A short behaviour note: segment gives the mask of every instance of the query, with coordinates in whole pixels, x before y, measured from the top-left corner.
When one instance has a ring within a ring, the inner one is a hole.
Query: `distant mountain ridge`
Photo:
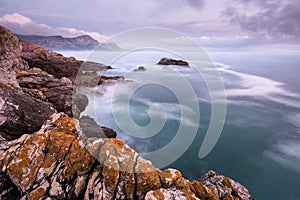
[[[49,36],[27,35],[17,35],[19,34],[15,35],[20,39],[39,45],[47,49],[54,50],[91,50],[99,46],[100,49],[107,50],[120,50],[119,46],[113,43],[99,43],[99,42],[88,35],[82,35],[80,36],[67,38],[59,35],[55,36]]]

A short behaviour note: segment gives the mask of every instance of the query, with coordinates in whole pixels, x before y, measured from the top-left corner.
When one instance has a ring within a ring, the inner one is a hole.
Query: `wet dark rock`
[[[3,85],[1,85],[0,90],[0,134],[5,138],[10,140],[15,139],[19,137],[25,133],[32,133],[39,130],[44,121],[56,111],[51,105],[34,98],[20,90]]]
[[[109,128],[98,125],[96,121],[92,118],[88,116],[84,116],[80,118],[79,123],[82,130],[85,136],[89,138],[93,137],[100,138],[116,138],[116,134],[117,135],[115,131]]]
[[[146,70],[144,66],[140,66],[137,68],[132,70],[135,72],[144,71]]]
[[[188,62],[181,60],[177,60],[169,58],[161,58],[161,60],[156,64],[165,65],[178,65],[185,66],[189,66]]]

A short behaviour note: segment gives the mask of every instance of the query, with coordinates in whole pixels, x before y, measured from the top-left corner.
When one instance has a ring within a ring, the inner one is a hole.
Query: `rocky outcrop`
[[[135,72],[144,71],[146,70],[144,66],[140,66],[137,68],[132,70]]]
[[[189,66],[188,62],[181,60],[177,60],[169,58],[161,58],[159,62],[156,64],[163,65],[178,65],[185,66]]]
[[[88,35],[83,35],[75,37],[65,38],[67,37],[57,36],[47,36],[25,35],[17,35],[17,37],[21,39],[41,46],[47,49],[56,50],[92,50],[97,47],[98,49],[109,50],[120,50],[120,49],[117,44],[109,43],[99,43],[99,42]]]
[[[241,200],[248,199],[252,199],[252,198],[248,190],[239,183],[232,180],[224,176],[220,175],[213,171],[210,171],[204,175],[200,180],[205,186],[209,187],[222,199],[243,199]]]
[[[35,98],[42,100],[42,101],[51,103],[55,109],[59,112],[64,112],[71,116],[72,114],[72,92],[73,90],[72,83],[69,79],[64,77],[60,79],[56,79],[51,75],[44,71],[38,68],[32,68],[26,71],[16,70],[16,74],[17,80],[24,93],[25,92]]]
[[[20,56],[21,52],[21,47],[17,38],[9,31],[0,25],[0,41],[1,45],[0,56],[0,123],[0,135],[9,140],[18,138],[21,135],[25,133],[31,133],[38,130],[46,119],[56,111],[49,103],[46,103],[32,97],[21,90],[16,78],[16,74],[14,70],[25,68]]]
[[[0,29],[0,41],[2,47],[0,51],[0,104],[0,135],[9,140],[18,138],[21,134],[28,133],[32,133],[38,130],[46,119],[55,112],[64,112],[71,116],[78,117],[88,104],[88,98],[84,95],[79,93],[73,89],[71,81],[65,77],[57,78],[43,70],[33,66],[39,66],[54,72],[59,76],[63,74],[65,69],[63,67],[73,63],[78,69],[83,61],[78,61],[74,58],[67,58],[61,55],[44,49],[38,46],[22,41],[23,49],[17,38],[8,30],[1,26]],[[105,69],[106,65],[90,62],[84,64],[85,68],[101,69]],[[51,63],[58,68],[47,68],[47,65],[42,65],[48,62]],[[30,60],[29,66],[26,61],[21,58],[21,54]],[[36,63],[39,59],[42,63]],[[109,135],[115,135],[112,131]],[[72,70],[71,74],[75,75]]]
[[[61,54],[51,51],[47,50],[40,46],[31,43],[26,41],[21,40],[22,47],[22,51],[21,56],[25,61],[27,61],[30,68],[39,68],[48,73],[59,79],[64,77],[68,78],[72,81],[76,80],[79,70],[80,69],[86,71],[92,70],[93,71],[104,71],[108,69],[112,69],[112,67],[99,63],[89,61],[85,62],[77,60],[73,57],[66,57]]]
[[[49,104],[45,103],[26,94],[20,90],[3,85],[1,85],[0,88],[0,135],[9,140],[18,138],[25,133],[31,133],[35,131],[39,130],[44,121],[49,118],[49,116],[56,112],[54,108]]]
[[[239,199],[246,200],[252,198],[247,189],[232,180],[219,175],[213,172],[210,172],[202,177],[201,181],[195,181],[191,182],[183,178],[180,172],[174,169],[169,169],[162,171],[154,167],[150,161],[144,159],[122,141],[117,139],[111,138],[106,139],[100,138],[87,138],[83,137],[84,133],[79,128],[77,119],[69,118],[66,114],[59,113],[52,116],[35,135],[24,135],[17,140],[3,143],[0,146],[0,152],[3,151],[0,158],[1,176],[5,177],[6,182],[11,184],[6,186],[5,198],[8,199],[18,194],[23,199],[38,199],[42,198],[61,199],[154,199],[208,199],[212,200],[223,199]]]
[[[14,69],[18,68],[21,63],[20,52],[21,54],[21,45],[19,44],[19,40],[8,30],[0,25],[0,47],[1,45],[0,52],[0,83],[3,84],[9,85],[13,87],[18,87],[18,85],[15,76]]]
[[[28,64],[31,68],[36,67],[34,68],[39,68],[54,76],[56,78],[60,78],[65,77],[69,78],[73,80],[76,76],[79,69],[83,61],[79,61],[77,60],[73,57],[65,57],[61,54],[51,51],[49,51],[37,45],[21,40],[22,47],[23,49],[22,50],[21,57],[28,62]]]

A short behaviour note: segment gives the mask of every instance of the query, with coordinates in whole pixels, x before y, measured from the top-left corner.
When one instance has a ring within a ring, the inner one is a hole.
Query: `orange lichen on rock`
[[[252,198],[247,189],[230,179],[220,175],[212,171],[202,177],[201,182],[197,181],[191,182],[183,178],[180,172],[175,169],[167,169],[162,171],[154,167],[151,162],[142,158],[132,149],[122,141],[114,138],[88,138],[80,141],[81,131],[78,125],[78,121],[62,113],[51,115],[51,119],[47,121],[38,132],[32,135],[24,135],[19,139],[14,141],[8,142],[5,149],[0,149],[4,154],[0,156],[1,172],[6,174],[16,186],[20,192],[20,196],[25,199],[40,199],[46,197],[58,199],[164,199],[210,200],[225,199],[231,199],[235,200],[240,199],[247,200]]]
[[[43,162],[45,155],[43,154],[43,150],[46,145],[46,135],[34,135],[24,143],[21,148],[16,154],[12,160],[7,164],[7,172],[10,176],[14,183],[16,183],[21,189],[24,192],[30,189],[35,181],[37,173],[39,169]]]

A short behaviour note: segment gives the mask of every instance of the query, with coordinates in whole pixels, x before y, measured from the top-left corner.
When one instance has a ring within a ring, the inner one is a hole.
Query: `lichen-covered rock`
[[[11,141],[1,140],[0,151],[4,153],[0,155],[0,178],[8,184],[0,184],[0,189],[3,188],[2,199],[10,199],[15,195],[24,199],[104,199],[154,199],[158,200],[163,199],[205,199],[209,200],[226,199],[241,199],[246,200],[252,198],[248,191],[241,185],[229,179],[211,172],[202,177],[202,181],[197,181],[191,182],[183,178],[180,172],[174,169],[169,169],[162,171],[154,167],[151,162],[142,158],[132,149],[122,141],[114,138],[86,138],[80,129],[78,120],[69,117],[65,114],[59,113],[51,116],[50,120],[46,121],[42,127],[36,134],[30,135],[24,135],[17,140]]]
[[[161,188],[153,191],[149,191],[146,195],[145,198],[145,200],[200,200],[199,198],[195,196],[195,194],[186,193],[185,191],[178,190],[175,188],[170,188],[164,189],[166,188]]]
[[[246,200],[253,199],[248,190],[243,186],[239,183],[231,179],[221,175],[213,171],[210,171],[203,176],[202,176],[200,180],[205,186],[209,187],[213,190],[215,194],[217,194],[220,199],[231,199],[236,200],[234,199]]]

